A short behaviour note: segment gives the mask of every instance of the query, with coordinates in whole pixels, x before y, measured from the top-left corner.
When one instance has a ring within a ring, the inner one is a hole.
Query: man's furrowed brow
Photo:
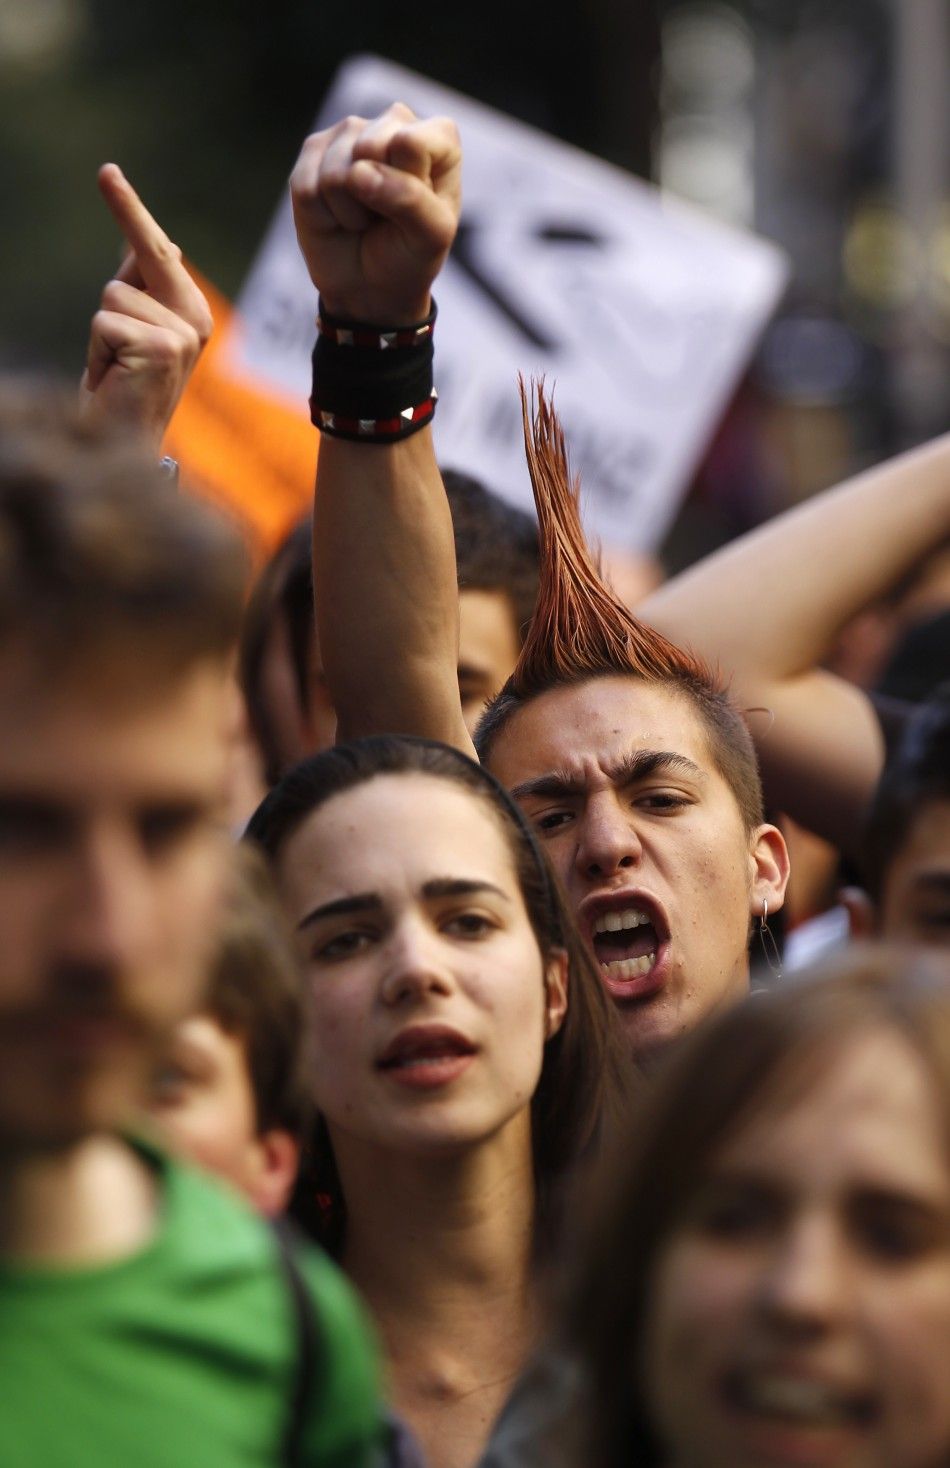
[[[380,910],[382,906],[381,898],[376,893],[364,893],[342,898],[315,907],[303,917],[297,925],[298,931],[322,919],[344,915],[356,914]]]
[[[605,771],[612,783],[622,787],[657,774],[677,773],[705,782],[705,773],[697,764],[686,756],[673,751],[655,750],[636,750],[612,763]],[[587,788],[587,782],[584,777],[565,771],[555,770],[522,782],[511,789],[510,794],[516,799],[532,796],[561,799],[583,796]]]
[[[552,771],[542,775],[529,779],[512,787],[509,793],[515,800],[530,796],[539,796],[547,798],[562,799],[583,794],[585,787],[584,779],[562,772]]]
[[[674,751],[654,750],[637,750],[621,758],[606,771],[614,784],[622,787],[659,774],[680,774],[705,782],[705,772],[690,758]]]

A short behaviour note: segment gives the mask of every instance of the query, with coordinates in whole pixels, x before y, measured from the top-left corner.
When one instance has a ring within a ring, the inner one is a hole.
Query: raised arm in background
[[[139,433],[157,455],[166,429],[213,325],[208,304],[182,263],[181,252],[152,217],[118,167],[110,162],[99,169],[99,189],[129,247],[118,273],[103,288],[100,307],[92,318],[86,365],[80,390],[86,411],[93,417],[111,419]]]
[[[428,427],[394,444],[355,443],[324,434],[319,453],[314,514],[314,576],[319,643],[342,739],[375,732],[408,732],[441,739],[471,753],[472,745],[463,720],[457,682],[458,604],[453,534],[448,507]],[[457,131],[448,119],[418,121],[407,107],[397,103],[373,122],[353,117],[307,139],[290,181],[298,240],[324,311],[337,318],[395,330],[422,321],[430,311],[430,288],[451,247],[459,215],[461,154]]]
[[[638,614],[672,638],[719,662],[744,706],[770,708],[775,719],[752,718],[769,801],[852,855],[861,839],[864,813],[883,766],[884,744],[875,710],[863,691],[819,668],[846,622],[882,595],[950,534],[950,435],[868,471],[786,513],[707,558],[661,587],[637,607]]]

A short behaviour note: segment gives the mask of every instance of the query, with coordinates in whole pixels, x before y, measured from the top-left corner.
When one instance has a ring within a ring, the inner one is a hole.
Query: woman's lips
[[[375,1067],[399,1084],[415,1089],[433,1089],[446,1085],[463,1074],[475,1057],[476,1047],[467,1037],[450,1027],[442,1025],[420,1025],[407,1028],[390,1041],[377,1059]]]
[[[760,1369],[730,1372],[721,1386],[721,1401],[741,1434],[751,1445],[776,1462],[821,1468],[842,1462],[873,1426],[878,1414],[878,1404],[870,1393],[858,1391],[829,1380],[799,1372]]]
[[[413,1089],[426,1090],[442,1087],[459,1078],[474,1060],[474,1054],[470,1054],[408,1061],[384,1070],[385,1074],[396,1083]]]

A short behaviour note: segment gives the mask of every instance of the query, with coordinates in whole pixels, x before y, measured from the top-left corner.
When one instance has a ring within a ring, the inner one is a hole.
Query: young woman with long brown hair
[[[249,832],[269,856],[313,984],[316,1027],[314,1089],[322,1120],[309,1187],[319,1204],[317,1230],[366,1297],[382,1334],[394,1405],[416,1431],[434,1468],[467,1468],[478,1456],[490,1427],[542,1326],[539,1275],[553,1235],[563,1187],[624,1115],[633,1074],[608,999],[534,836],[519,810],[489,774],[456,750],[426,741],[387,737],[355,742],[306,761],[282,781],[253,818]]]

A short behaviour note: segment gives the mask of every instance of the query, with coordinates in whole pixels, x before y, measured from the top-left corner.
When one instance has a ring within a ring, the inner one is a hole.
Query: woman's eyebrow
[[[484,879],[448,878],[450,877],[430,879],[422,886],[422,895],[428,899],[446,897],[475,895],[485,892],[490,892],[508,902],[510,898],[509,894],[494,884]]]
[[[722,1164],[715,1163],[699,1173],[696,1179],[696,1188],[714,1189],[719,1188],[772,1188],[783,1185],[783,1179],[769,1170],[767,1166],[723,1162]]]
[[[368,892],[337,899],[312,909],[297,923],[297,932],[318,921],[333,917],[383,911],[383,902],[378,893]],[[424,884],[421,890],[423,898],[432,899],[454,896],[467,896],[489,891],[506,902],[511,901],[508,893],[485,879],[475,879],[443,877],[431,879]]]
[[[381,910],[382,902],[378,894],[369,892],[338,899],[318,906],[309,911],[297,924],[297,932],[322,918]]]

